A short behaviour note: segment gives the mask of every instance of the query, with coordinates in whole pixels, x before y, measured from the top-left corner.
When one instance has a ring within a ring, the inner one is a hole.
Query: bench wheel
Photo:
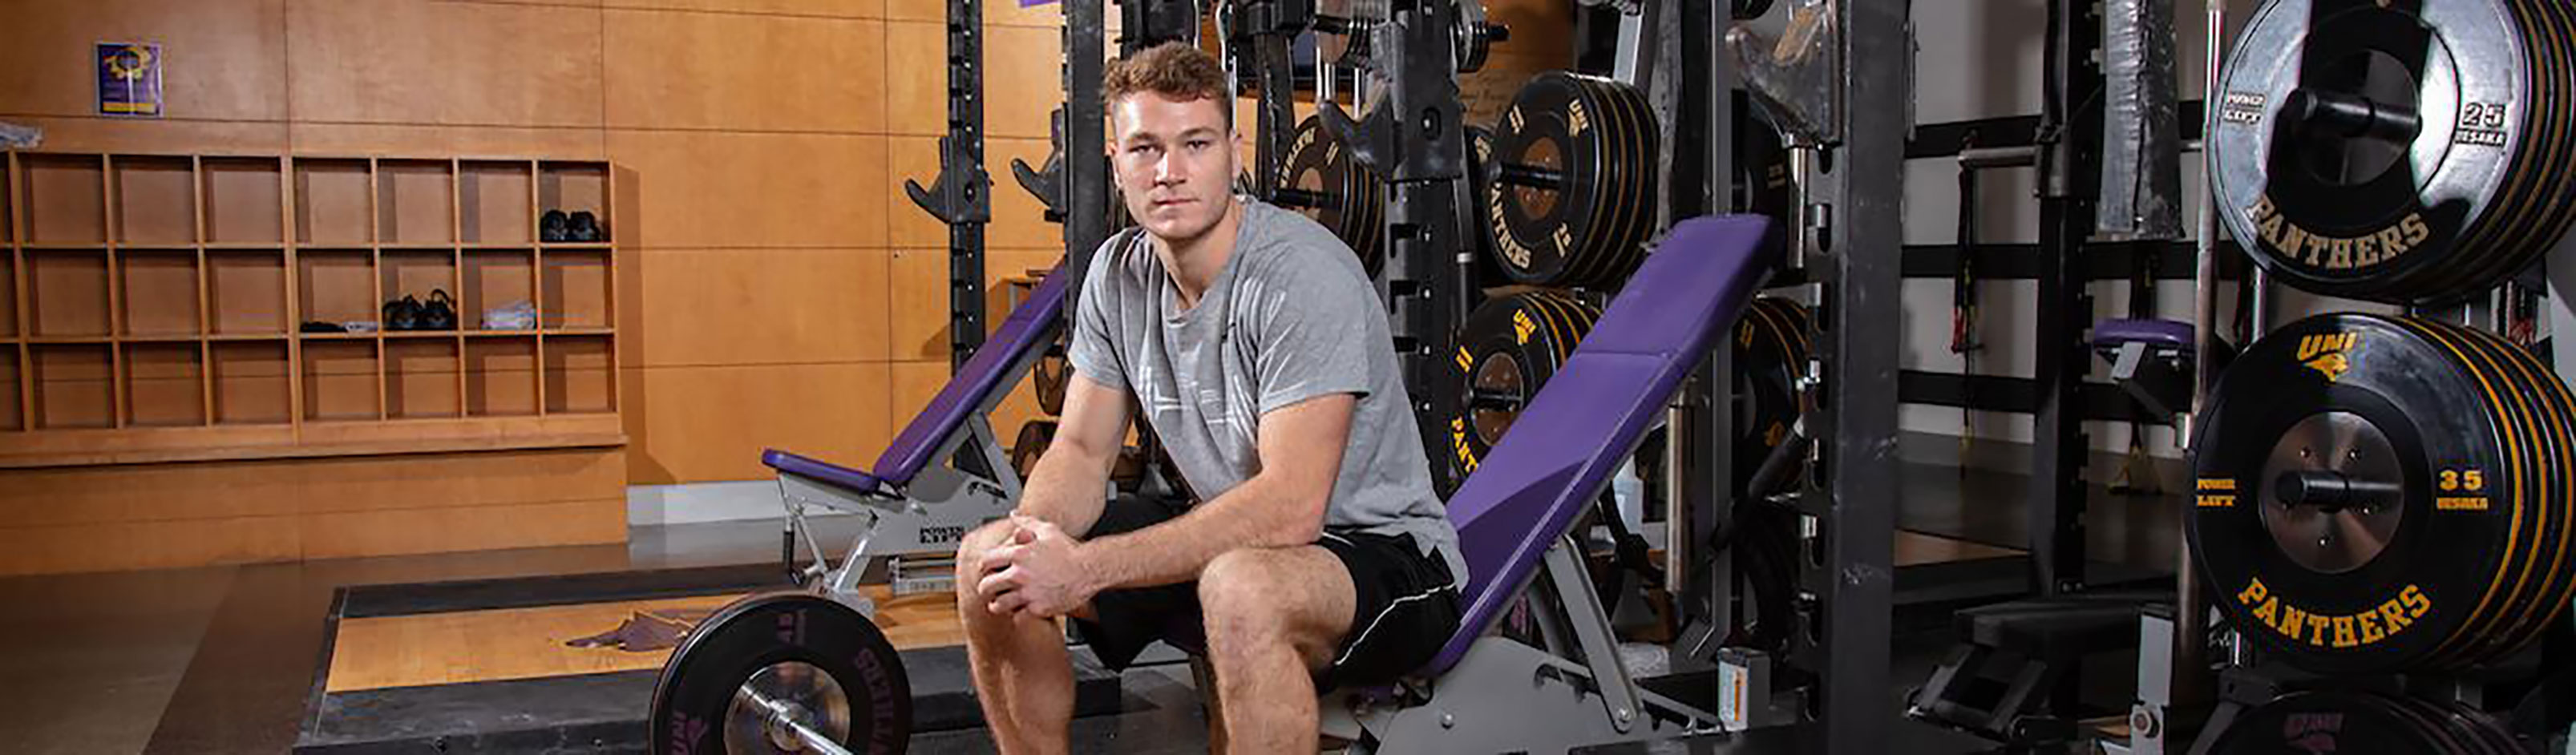
[[[809,593],[789,591],[754,595],[727,605],[694,629],[672,655],[658,680],[648,721],[651,752],[662,755],[725,753],[830,753],[837,750],[874,755],[895,755],[906,751],[912,723],[911,691],[897,652],[872,621],[844,605]]]

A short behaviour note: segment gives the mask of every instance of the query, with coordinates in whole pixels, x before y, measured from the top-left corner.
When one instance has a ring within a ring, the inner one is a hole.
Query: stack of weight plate
[[[1384,234],[1387,188],[1379,175],[1356,162],[1346,145],[1314,116],[1308,116],[1296,126],[1280,179],[1291,192],[1280,192],[1279,203],[1303,213],[1329,230],[1354,251],[1372,279],[1379,274],[1386,256]]]
[[[2442,303],[2469,297],[2526,268],[2567,235],[2576,209],[2576,81],[2576,7],[2556,0],[2432,0],[2398,3],[2345,0],[2272,0],[2256,12],[2226,62],[2207,126],[2213,188],[2230,234],[2280,280],[2320,294],[2401,303]]]
[[[2216,600],[2241,635],[2293,665],[2323,673],[2384,673],[2459,669],[2493,661],[2525,647],[2562,614],[2576,586],[2570,539],[2576,524],[2576,397],[2531,354],[2483,331],[2415,318],[2336,313],[2302,320],[2263,338],[2231,364],[2202,415],[2194,448],[2196,497],[2187,532]]]
[[[2336,755],[2420,755],[2430,753],[2459,753],[2465,755],[2518,755],[2524,752],[2508,732],[2480,714],[2459,705],[2365,692],[2341,690],[2293,693],[2241,714],[2208,751],[2213,755],[2259,755],[2332,753]]]
[[[2265,657],[2330,676],[2450,673],[2491,665],[2523,651],[2564,615],[2576,585],[2576,396],[2530,349],[2476,328],[2416,317],[2327,313],[2265,334],[2230,364],[2194,424],[2195,499],[2187,525],[2192,550],[2228,623]],[[2270,0],[2248,22],[2223,70],[2208,122],[2212,188],[2228,231],[2275,279],[2314,293],[2425,307],[2475,299],[2530,267],[2567,236],[2576,208],[2576,6],[2553,0]],[[2512,739],[2474,710],[2400,697],[2343,691],[2293,693],[2256,708],[2222,735],[2216,752],[2515,752]]]
[[[1491,148],[1473,150],[1489,157],[1478,167],[1488,188],[1483,198],[1492,233],[1494,259],[1512,281],[1528,285],[1582,287],[1616,285],[1641,262],[1654,225],[1658,127],[1645,96],[1634,87],[1609,79],[1563,72],[1540,73],[1524,86],[1491,130]]]

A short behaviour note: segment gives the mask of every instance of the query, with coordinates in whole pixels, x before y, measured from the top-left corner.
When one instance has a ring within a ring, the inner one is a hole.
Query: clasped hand
[[[1020,514],[1011,515],[1017,529],[1005,545],[986,552],[982,562],[983,574],[977,575],[976,592],[992,612],[1006,616],[1025,613],[1034,618],[1051,619],[1066,615],[1087,602],[1099,590],[1091,584],[1091,576],[1077,554],[1078,542],[1049,521]]]

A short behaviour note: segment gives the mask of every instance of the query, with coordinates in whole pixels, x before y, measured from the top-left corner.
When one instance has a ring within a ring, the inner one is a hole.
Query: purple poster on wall
[[[135,117],[161,117],[163,113],[162,58],[160,45],[147,43],[118,43],[100,42],[95,45],[98,75],[98,111],[101,115]]]

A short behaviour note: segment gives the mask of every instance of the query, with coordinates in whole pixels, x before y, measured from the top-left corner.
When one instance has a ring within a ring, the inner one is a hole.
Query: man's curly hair
[[[1106,104],[1114,112],[1118,102],[1129,95],[1150,91],[1178,101],[1205,99],[1217,105],[1228,125],[1232,126],[1233,108],[1229,107],[1226,74],[1222,66],[1212,55],[1192,45],[1177,41],[1163,43],[1111,62],[1104,68],[1103,95]]]

